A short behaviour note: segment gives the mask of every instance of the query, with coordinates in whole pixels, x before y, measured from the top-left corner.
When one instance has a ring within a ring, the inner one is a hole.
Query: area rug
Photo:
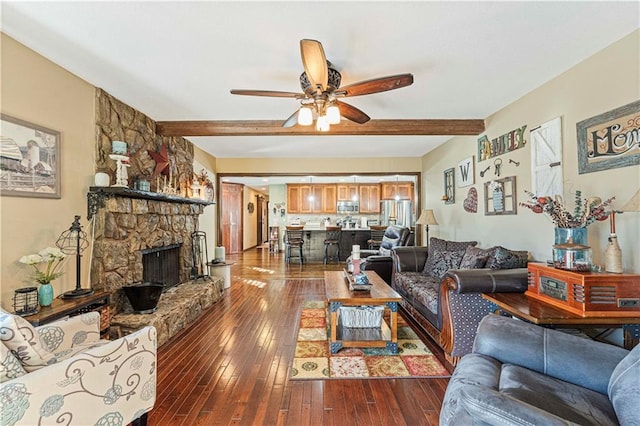
[[[291,380],[312,379],[334,379],[355,378],[359,379],[380,378],[420,378],[449,377],[449,373],[402,318],[398,314],[398,355],[385,348],[343,348],[335,354],[331,354],[328,337],[329,335],[326,304],[320,300],[303,303],[301,311],[294,358],[290,373]]]

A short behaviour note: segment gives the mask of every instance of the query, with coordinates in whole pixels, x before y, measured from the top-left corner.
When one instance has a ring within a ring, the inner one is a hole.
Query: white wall
[[[490,140],[526,124],[526,147],[498,157],[503,159],[503,172],[501,177],[516,176],[519,201],[525,200],[524,190],[531,189],[531,150],[529,130],[556,117],[562,117],[564,196],[572,210],[575,190],[581,190],[584,196],[598,196],[603,199],[616,196],[613,208],[619,208],[630,199],[640,186],[640,165],[578,175],[576,123],[640,99],[640,31],[636,31],[538,88],[507,107],[486,119],[487,128],[485,134]],[[494,178],[493,170],[482,179],[478,172],[493,163],[493,159],[476,164],[474,187],[478,190],[478,214],[467,213],[462,207],[469,188],[456,188],[456,204],[446,205],[440,199],[443,193],[443,171],[472,155],[477,155],[477,137],[456,137],[422,158],[424,208],[433,208],[440,226],[430,226],[430,236],[461,240],[471,239],[479,241],[481,246],[486,247],[499,244],[508,248],[529,250],[536,260],[544,261],[550,258],[554,238],[553,223],[541,214],[535,214],[526,208],[518,207],[517,215],[484,216],[484,182]],[[624,272],[640,273],[640,213],[626,213],[616,216],[617,231],[623,254]],[[609,221],[594,223],[588,227],[589,243],[592,247],[594,264],[604,264],[604,253],[609,233]],[[521,163],[519,167],[508,163],[510,158]]]

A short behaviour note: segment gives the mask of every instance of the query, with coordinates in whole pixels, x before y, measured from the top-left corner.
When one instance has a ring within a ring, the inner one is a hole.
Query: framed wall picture
[[[510,215],[517,214],[516,176],[512,176],[485,182],[484,185],[484,193],[485,215]]]
[[[60,177],[60,132],[53,130],[9,116],[1,113],[0,168],[0,195],[5,196],[14,196],[48,198],[61,198]]]
[[[640,144],[638,143],[640,123],[640,100],[579,122],[576,126],[578,143],[578,170],[580,174],[640,164]]]
[[[444,194],[441,200],[445,201],[445,204],[455,204],[455,168],[451,168],[444,171]]]
[[[456,170],[457,174],[457,183],[458,187],[465,187],[470,186],[474,184],[474,157],[472,156],[458,163]]]

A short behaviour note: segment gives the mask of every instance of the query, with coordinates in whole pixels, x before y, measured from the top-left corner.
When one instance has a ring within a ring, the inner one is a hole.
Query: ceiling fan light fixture
[[[330,130],[330,124],[326,115],[321,115],[317,117],[316,126],[316,130],[319,131],[325,132]]]
[[[330,105],[327,109],[327,117],[329,124],[339,124],[341,116],[340,115],[340,111],[337,105]]]
[[[313,122],[313,113],[311,108],[307,106],[302,106],[299,111],[298,116],[298,124],[303,126],[307,126],[312,124]]]

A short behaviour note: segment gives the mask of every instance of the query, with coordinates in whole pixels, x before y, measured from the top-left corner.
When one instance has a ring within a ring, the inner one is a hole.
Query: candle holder
[[[13,302],[14,312],[18,315],[22,316],[26,316],[34,314],[38,312],[38,298],[37,287],[25,287],[14,290],[14,297]]]

